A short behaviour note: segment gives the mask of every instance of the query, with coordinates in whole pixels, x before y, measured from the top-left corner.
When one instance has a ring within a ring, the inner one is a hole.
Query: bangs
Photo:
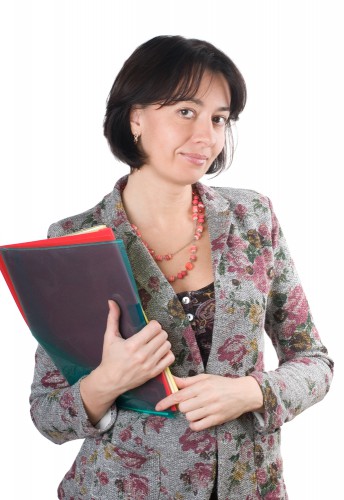
[[[186,65],[180,72],[178,76],[180,76],[177,82],[173,82],[174,86],[169,89],[168,92],[159,102],[162,106],[171,105],[181,101],[187,101],[194,98],[198,91],[204,74],[208,69],[206,65],[201,63],[197,63],[193,65]]]

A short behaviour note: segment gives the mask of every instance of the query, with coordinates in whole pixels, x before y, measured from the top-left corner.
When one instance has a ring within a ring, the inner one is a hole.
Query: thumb
[[[121,335],[119,329],[120,308],[116,302],[112,300],[108,300],[109,310],[104,340],[104,342],[111,342],[114,335],[121,338]]]

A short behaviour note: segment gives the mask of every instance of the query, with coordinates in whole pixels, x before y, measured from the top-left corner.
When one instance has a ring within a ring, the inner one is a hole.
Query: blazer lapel
[[[201,196],[206,208],[206,214],[211,244],[216,308],[213,329],[212,344],[206,370],[209,373],[219,373],[219,363],[217,357],[217,352],[223,341],[221,333],[228,331],[228,315],[223,313],[226,307],[226,291],[227,285],[224,281],[227,271],[226,267],[227,258],[225,252],[229,252],[227,242],[231,230],[232,216],[230,209],[230,201],[222,196],[219,191],[201,184],[197,184],[197,188]]]

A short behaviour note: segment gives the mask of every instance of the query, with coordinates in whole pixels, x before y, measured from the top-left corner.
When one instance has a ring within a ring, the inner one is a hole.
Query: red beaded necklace
[[[149,247],[148,243],[143,239],[141,233],[137,227],[133,223],[131,226],[135,232],[157,263],[161,262],[164,260],[168,261],[173,259],[173,257],[191,243],[198,241],[201,237],[204,229],[205,213],[205,208],[203,203],[199,200],[199,196],[195,193],[193,193],[192,202],[192,219],[195,223],[195,231],[192,240],[175,252],[166,254],[165,255],[159,254]],[[197,251],[197,247],[195,243],[189,247],[190,252],[189,259],[185,265],[185,269],[181,270],[175,275],[165,276],[167,280],[171,283],[178,279],[182,279],[194,268],[194,264],[197,259],[196,255]]]

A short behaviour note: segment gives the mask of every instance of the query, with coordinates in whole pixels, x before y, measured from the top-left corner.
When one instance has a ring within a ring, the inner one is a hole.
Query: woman
[[[228,151],[231,160],[231,122],[237,120],[245,105],[246,91],[242,75],[227,56],[207,42],[174,36],[161,36],[144,43],[129,58],[116,78],[108,99],[104,130],[114,156],[130,166],[130,175],[118,181],[113,191],[91,210],[51,225],[48,236],[59,236],[97,224],[107,224],[125,243],[145,311],[151,322],[132,339],[123,340],[118,329],[119,307],[111,300],[101,364],[90,374],[70,388],[42,348],[38,348],[31,400],[32,419],[42,434],[57,443],[79,438],[86,438],[76,460],[58,488],[58,498],[111,499],[115,498],[136,499],[287,499],[280,452],[280,429],[282,424],[323,398],[329,388],[333,364],[319,338],[278,222],[268,198],[250,190],[205,187],[199,181],[203,175],[223,171]],[[158,412],[178,403],[180,412],[172,419],[116,409],[116,397],[162,372],[169,365],[180,391],[157,403]],[[264,327],[274,344],[280,363],[278,370],[264,373],[263,352]]]

